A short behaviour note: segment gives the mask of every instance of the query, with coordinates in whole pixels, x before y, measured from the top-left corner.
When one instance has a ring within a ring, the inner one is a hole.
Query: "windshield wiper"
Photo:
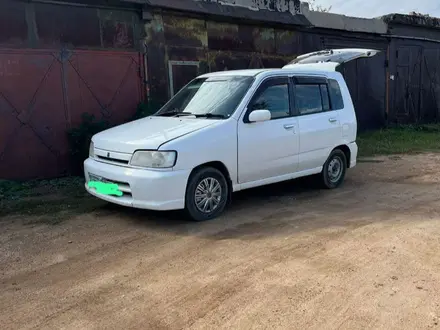
[[[194,114],[190,112],[182,112],[176,109],[176,110],[171,111],[162,113],[157,116],[194,116],[197,118],[218,118],[222,119],[227,118],[223,115],[219,114],[208,113],[202,114]]]
[[[179,115],[186,116],[193,115],[192,113],[188,112],[181,112],[180,110],[176,109],[171,111],[170,111],[159,114],[158,116],[181,116]]]
[[[218,118],[222,119],[226,118],[225,116],[221,114],[206,113],[204,114],[192,114],[197,118]]]
[[[176,116],[192,116],[195,115],[189,112],[178,112],[177,111]]]

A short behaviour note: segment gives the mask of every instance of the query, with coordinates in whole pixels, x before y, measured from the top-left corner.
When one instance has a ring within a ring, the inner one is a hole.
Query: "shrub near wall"
[[[97,120],[94,116],[83,112],[81,125],[66,132],[68,135],[69,149],[71,161],[71,170],[74,175],[83,175],[83,161],[88,158],[90,141],[93,135],[110,128],[113,126],[106,120]],[[135,114],[128,122],[149,116],[155,113],[161,106],[161,104],[155,101],[151,101],[146,103],[140,103],[137,107]]]
[[[85,112],[82,116],[82,121],[80,126],[72,129],[67,132],[68,135],[69,149],[71,160],[71,168],[72,174],[77,175],[82,174],[83,168],[83,163],[86,158],[88,158],[89,152],[89,148],[91,139],[94,135],[111,127],[110,123],[105,120],[97,120],[94,115],[91,115]]]

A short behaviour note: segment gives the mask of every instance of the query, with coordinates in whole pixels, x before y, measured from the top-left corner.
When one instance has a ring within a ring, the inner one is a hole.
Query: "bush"
[[[79,175],[82,174],[83,168],[83,163],[86,158],[88,158],[90,141],[93,136],[98,133],[111,127],[110,123],[105,120],[96,120],[95,116],[87,113],[82,114],[82,121],[79,127],[73,128],[67,132],[69,145],[72,169],[73,174]],[[137,107],[135,114],[129,121],[139,119],[154,114],[161,106],[160,102],[150,101],[147,103],[140,103]]]
[[[162,104],[156,101],[150,100],[149,102],[145,103],[140,103],[137,108],[134,116],[133,119],[134,120],[146,117],[152,115],[157,112],[160,108]]]
[[[98,133],[111,127],[110,123],[105,120],[96,120],[95,116],[87,113],[82,114],[82,121],[79,127],[72,129],[67,132],[71,158],[72,170],[74,174],[78,174],[82,173],[82,166],[85,159],[88,158],[89,151],[89,147],[92,136]]]

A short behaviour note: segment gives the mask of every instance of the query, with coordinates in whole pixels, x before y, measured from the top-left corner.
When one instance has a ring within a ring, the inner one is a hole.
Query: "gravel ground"
[[[439,154],[423,154],[419,155],[386,157],[364,160],[354,169],[349,171],[345,185],[338,190],[328,191],[312,188],[310,180],[299,180],[238,193],[231,207],[221,218],[206,223],[189,223],[182,219],[180,213],[157,213],[107,206],[51,224],[32,220],[33,214],[0,217],[0,323],[3,329],[381,329],[421,329],[439,326],[440,308],[440,183]]]

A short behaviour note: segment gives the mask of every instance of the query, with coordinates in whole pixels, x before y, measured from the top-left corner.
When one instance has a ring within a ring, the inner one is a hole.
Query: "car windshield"
[[[217,118],[229,118],[234,112],[255,78],[247,76],[223,76],[221,77],[197,78],[191,82],[180,91],[166,104],[155,114],[158,116],[174,116],[195,115],[196,117]]]

